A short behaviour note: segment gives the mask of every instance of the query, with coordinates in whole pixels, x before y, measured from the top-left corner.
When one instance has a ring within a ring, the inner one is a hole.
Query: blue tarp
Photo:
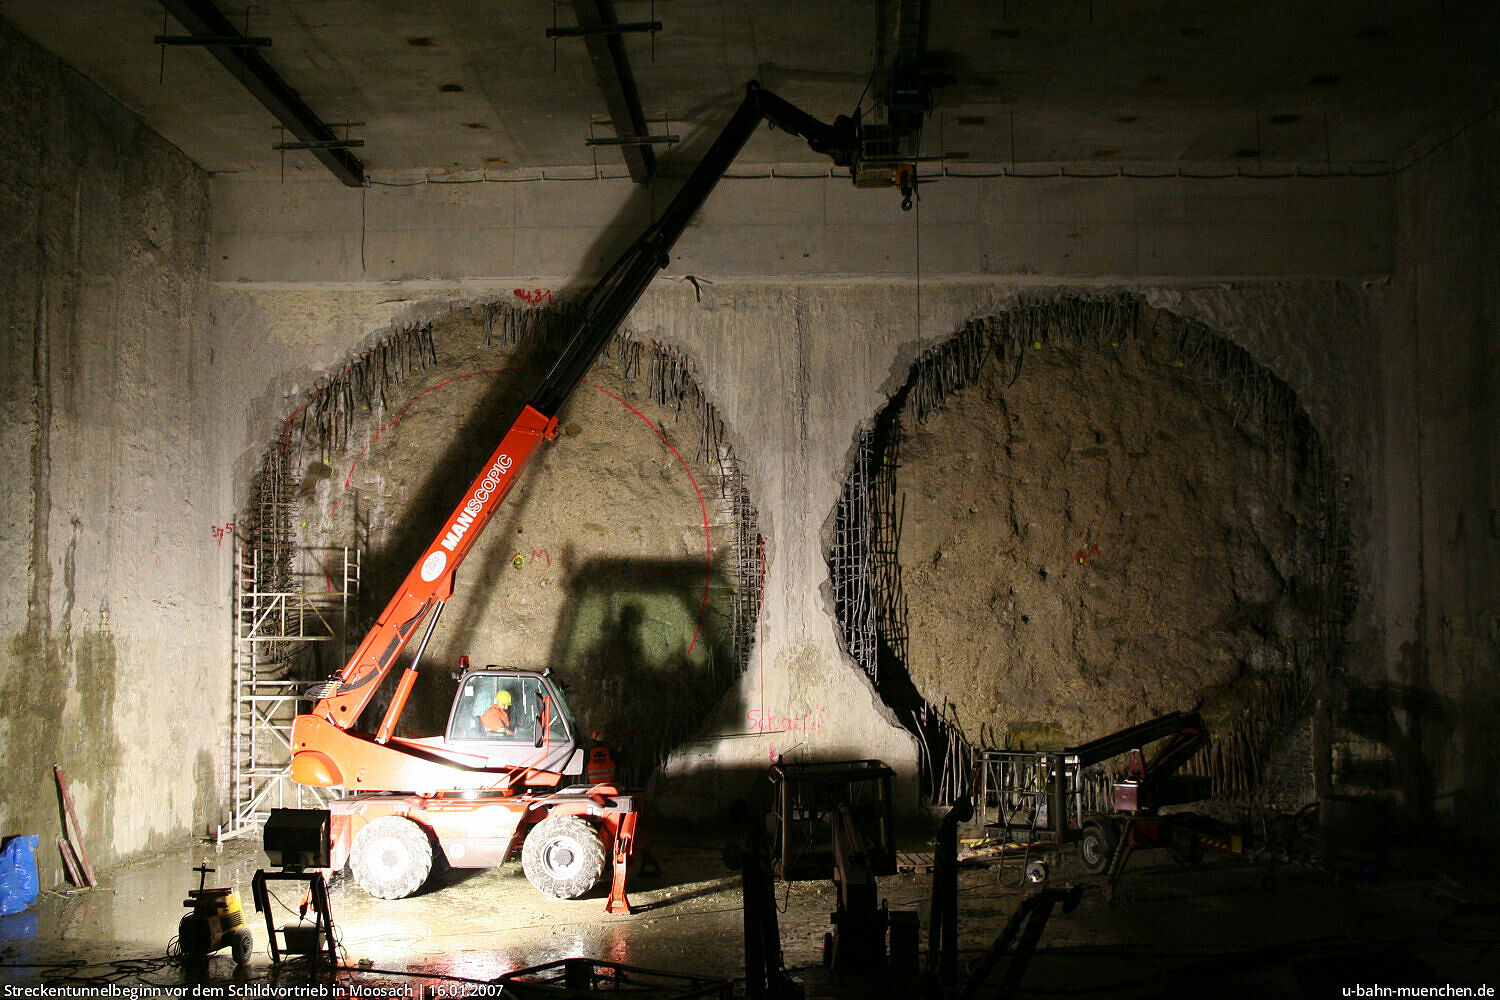
[[[38,835],[23,835],[6,838],[0,848],[0,915],[18,913],[31,905],[37,897],[39,889],[35,855]]]

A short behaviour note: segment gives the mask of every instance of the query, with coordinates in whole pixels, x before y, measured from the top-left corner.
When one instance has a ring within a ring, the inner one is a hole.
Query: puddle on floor
[[[0,983],[140,988],[136,996],[173,986],[197,987],[201,996],[256,996],[254,989],[321,983],[326,992],[436,996],[480,995],[479,986],[507,973],[577,957],[696,977],[731,980],[744,977],[744,919],[739,880],[723,866],[721,838],[687,835],[657,843],[663,875],[631,878],[632,913],[606,913],[604,894],[578,901],[555,900],[534,890],[516,864],[486,871],[450,871],[423,892],[403,900],[376,900],[343,874],[328,883],[340,967],[332,973],[299,957],[272,965],[264,917],[252,905],[251,878],[268,863],[257,842],[193,844],[103,872],[96,890],[45,892],[31,909],[0,922]],[[1262,873],[1238,862],[1181,868],[1149,851],[1135,855],[1111,902],[1100,879],[1085,875],[1063,857],[1054,868],[1053,884],[1079,883],[1085,891],[1077,911],[1050,919],[1019,995],[1065,988],[1085,996],[1151,996],[1195,969],[1197,996],[1297,995],[1296,964],[1364,950],[1415,954],[1445,983],[1499,983],[1491,933],[1469,949],[1442,944],[1445,932],[1471,912],[1478,896],[1434,880],[1370,885],[1328,873],[1283,867],[1269,888]],[[838,901],[832,880],[775,884],[784,965],[812,997],[917,996],[920,985],[885,974],[834,980],[822,966],[823,941]],[[196,866],[208,865],[207,884],[237,889],[255,945],[250,962],[238,968],[225,950],[196,971],[169,959],[189,891],[200,884]],[[959,942],[964,970],[984,954],[1028,890],[1018,862],[960,871]],[[925,956],[932,876],[915,871],[879,879],[879,893],[891,909],[916,912]],[[301,882],[272,882],[273,924],[296,923]]]

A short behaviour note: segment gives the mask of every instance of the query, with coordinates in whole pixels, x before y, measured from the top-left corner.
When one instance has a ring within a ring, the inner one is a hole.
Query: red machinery
[[[1183,765],[1208,741],[1208,732],[1197,712],[1173,712],[1074,747],[1058,751],[981,751],[977,756],[977,822],[983,831],[1022,843],[1055,844],[1076,843],[1085,870],[1096,875],[1111,870],[1111,879],[1116,878],[1131,850],[1137,847],[1169,847],[1189,853],[1210,849],[1234,852],[1238,841],[1221,824],[1181,814],[1163,815],[1158,810],[1204,797],[1203,780],[1179,773]],[[1103,765],[1123,755],[1127,762],[1123,775],[1108,775]],[[1037,861],[1027,875],[1035,882],[1046,881],[1046,863]]]
[[[560,787],[585,771],[586,751],[560,691],[544,672],[478,670],[463,675],[444,736],[413,739],[393,735],[415,682],[423,650],[454,587],[457,569],[533,454],[555,435],[559,410],[656,274],[668,263],[667,253],[762,120],[798,135],[841,166],[857,167],[862,153],[859,121],[841,116],[830,127],[752,83],[740,108],[655,223],[633,243],[583,300],[580,323],[531,401],[524,408],[347,663],[292,729],[292,777],[302,784],[343,789],[348,795],[331,803],[334,867],[348,860],[359,883],[378,897],[399,898],[416,891],[429,875],[436,850],[454,867],[494,867],[520,846],[527,876],[539,889],[565,899],[588,893],[602,874],[604,857],[612,856],[614,881],[609,904],[626,906],[623,882],[637,815],[635,799],[610,785]],[[374,733],[355,729],[363,713],[425,621],[421,638]],[[467,729],[475,711],[504,686],[510,690],[512,724],[504,734]]]

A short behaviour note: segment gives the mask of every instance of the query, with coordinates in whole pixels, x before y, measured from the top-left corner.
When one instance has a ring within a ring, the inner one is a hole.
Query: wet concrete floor
[[[723,862],[724,835],[680,831],[657,839],[661,875],[632,877],[630,914],[605,912],[603,893],[577,902],[552,899],[532,889],[515,862],[495,871],[451,871],[416,896],[394,902],[371,898],[345,874],[329,883],[339,967],[330,971],[297,956],[272,965],[263,915],[252,911],[251,879],[268,862],[255,841],[187,845],[102,873],[97,889],[46,891],[28,911],[0,919],[0,993],[16,997],[27,984],[86,988],[78,995],[141,996],[183,987],[199,996],[270,996],[302,985],[315,995],[494,996],[491,980],[518,970],[576,956],[687,976],[650,997],[682,995],[686,986],[728,980],[736,997],[745,992],[744,923],[740,880]],[[1500,988],[1496,897],[1488,888],[1433,871],[1402,875],[1279,866],[1273,870],[1227,859],[1181,868],[1160,852],[1137,852],[1112,895],[1066,851],[1053,858],[1049,887],[1079,886],[1082,900],[1069,915],[1055,910],[1020,984],[1019,996],[1217,997],[1339,996],[1344,987],[1411,983]],[[785,968],[810,997],[902,997],[923,995],[919,980],[889,972],[833,977],[822,965],[823,941],[837,897],[831,880],[775,884]],[[237,968],[227,950],[212,957],[206,969],[188,969],[170,958],[188,890],[199,885],[195,865],[216,867],[209,884],[237,887],[256,943],[250,962]],[[1032,887],[1024,881],[1021,858],[977,863],[960,871],[960,978],[981,958]],[[918,913],[924,962],[932,887],[921,854],[903,855],[913,870],[878,880],[891,910]],[[272,883],[275,924],[296,923],[297,883]],[[978,995],[995,996],[1009,963],[1002,961]]]

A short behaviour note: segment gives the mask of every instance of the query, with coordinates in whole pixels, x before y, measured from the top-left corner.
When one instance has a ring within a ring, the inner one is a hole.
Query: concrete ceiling
[[[1402,163],[1496,99],[1500,3],[1480,0],[930,0],[929,66],[953,76],[923,136],[923,155],[946,157],[947,166],[1076,163],[1105,169],[1132,164],[1231,164],[1253,171],[1274,164],[1355,168]],[[577,24],[570,0],[273,0],[265,3],[217,3],[241,32],[273,39],[263,56],[325,123],[359,122],[346,133],[365,142],[353,151],[373,179],[484,173],[491,177],[573,166],[623,174],[620,147],[586,145],[589,136],[612,136],[605,100],[583,39],[547,37],[547,28]],[[682,135],[680,145],[656,147],[664,172],[679,173],[738,103],[752,78],[823,119],[876,105],[880,76],[898,52],[899,0],[616,0],[619,21],[661,20],[662,31],[622,38],[652,132]],[[270,114],[204,49],[156,45],[155,36],[185,31],[155,0],[0,0],[0,16],[102,87],[209,172],[321,173],[311,153],[273,151],[282,136]],[[777,133],[759,135],[739,160],[747,165],[819,162],[799,141]]]

